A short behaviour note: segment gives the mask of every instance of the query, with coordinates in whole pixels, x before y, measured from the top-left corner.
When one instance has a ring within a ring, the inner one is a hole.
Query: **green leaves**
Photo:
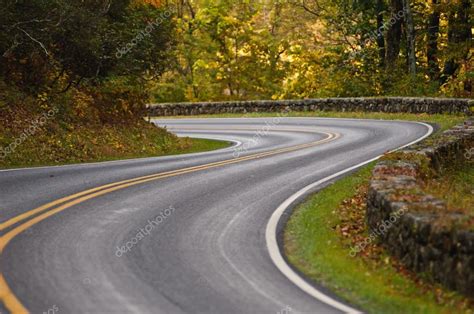
[[[463,95],[462,89],[469,87],[468,81],[469,63],[466,54],[467,41],[459,42],[460,28],[468,20],[467,0],[458,3],[467,3],[462,6],[443,1],[435,8],[441,12],[441,30],[436,37],[439,53],[433,53],[441,68],[445,66],[446,85],[440,88],[440,82],[430,80],[428,74],[427,40],[425,35],[429,29],[428,22],[434,9],[430,1],[412,0],[413,22],[416,32],[415,36],[416,78],[409,78],[406,58],[408,51],[407,26],[403,18],[393,18],[392,14],[400,14],[400,9],[395,6],[400,1],[374,0],[271,0],[265,1],[192,0],[184,2],[178,22],[176,37],[179,43],[174,53],[176,62],[163,81],[168,96],[174,83],[176,96],[181,100],[198,101],[240,99],[327,97],[348,96],[407,95],[420,96]],[[397,28],[388,36],[392,21],[399,22]],[[448,21],[450,11],[457,12],[453,23]],[[159,95],[158,101],[174,101],[172,94],[170,99]],[[448,38],[449,28],[459,33]],[[154,93],[159,94],[166,92],[158,87]]]
[[[133,3],[129,0],[108,1],[102,0],[89,0],[77,2],[62,0],[36,0],[21,2],[9,0],[0,10],[0,14],[5,17],[0,25],[0,54],[4,55],[0,60],[0,74],[9,82],[23,88],[32,87],[37,90],[51,84],[58,85],[63,77],[68,79],[57,89],[65,88],[72,83],[86,80],[99,81],[112,76],[134,76],[139,77],[145,74],[153,76],[159,75],[163,72],[168,52],[173,43],[171,32],[173,28],[172,13],[169,8],[158,8],[150,5]],[[122,51],[125,46],[126,53],[117,57],[117,50]]]

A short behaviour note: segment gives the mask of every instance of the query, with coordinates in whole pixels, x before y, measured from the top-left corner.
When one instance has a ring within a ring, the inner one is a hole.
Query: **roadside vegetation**
[[[418,167],[416,178],[420,189],[420,193],[431,195],[446,202],[446,209],[447,213],[457,213],[462,214],[466,217],[460,222],[458,220],[454,226],[451,220],[442,214],[437,220],[437,225],[442,226],[470,230],[474,230],[474,166],[472,152],[472,148],[461,153],[463,155],[456,158],[452,158],[449,162],[444,162],[441,168],[437,169],[431,168],[429,158],[420,154],[403,152],[394,152],[383,156],[381,160],[400,160],[409,162],[414,164]],[[446,137],[441,132],[437,132],[429,138],[424,140],[421,144],[414,144],[415,149],[419,145],[427,144],[435,147],[442,144],[446,141]]]
[[[181,1],[165,1],[172,6],[176,3],[176,45],[172,51],[173,58],[164,74],[152,86],[154,101],[161,102],[207,101],[266,99],[293,99],[328,97],[348,97],[394,95],[401,96],[472,97],[472,1],[467,0],[290,0],[240,1],[218,0],[185,0]]]
[[[285,243],[285,252],[291,264],[308,277],[333,291],[342,298],[370,313],[474,313],[473,301],[445,289],[438,284],[432,282],[422,274],[418,275],[406,269],[395,259],[389,256],[379,244],[374,243],[367,246],[363,252],[355,257],[350,256],[351,248],[369,235],[365,226],[365,201],[373,164],[335,183],[314,195],[297,207],[288,222],[284,237]]]
[[[147,122],[143,119],[130,117],[120,122],[105,122],[101,120],[96,111],[87,106],[80,108],[73,105],[67,107],[61,106],[53,107],[45,106],[39,110],[27,107],[21,108],[5,108],[0,111],[0,123],[2,127],[0,131],[0,168],[8,168],[30,166],[57,165],[73,163],[92,162],[168,155],[206,151],[230,146],[229,142],[201,139],[179,138],[164,129]]]
[[[388,254],[380,243],[372,243],[366,246],[364,250],[354,256],[350,250],[369,236],[366,224],[366,203],[369,182],[373,168],[372,164],[318,192],[295,209],[286,226],[284,237],[284,247],[287,258],[296,268],[310,278],[337,293],[340,297],[370,313],[474,313],[474,301],[433,282],[428,275],[415,273],[405,268],[402,263]],[[382,159],[399,160],[412,160],[420,166],[420,183],[424,191],[445,200],[450,211],[465,212],[472,216],[474,179],[473,164],[470,160],[457,163],[439,173],[435,173],[426,166],[427,160],[419,155],[396,152],[385,155]],[[466,117],[446,115],[422,116],[421,120],[438,123],[441,130],[448,129],[464,121]],[[393,118],[413,121],[420,120],[421,116],[389,115]],[[425,141],[436,142],[439,137],[438,133]],[[339,117],[355,116],[350,113],[334,114]],[[385,114],[375,114],[374,116],[386,119],[391,119]],[[472,221],[468,223],[468,227],[472,228]]]
[[[11,144],[11,139],[21,139],[23,134],[28,131],[30,124],[17,124],[12,128],[4,128],[0,134],[0,145],[5,147],[0,153],[0,168],[11,168],[33,166],[60,165],[66,164],[104,161],[172,155],[207,151],[229,147],[229,142],[203,139],[179,138],[165,130],[143,120],[134,120],[133,124],[125,123],[118,125],[105,125],[89,123],[87,125],[66,123],[62,121],[53,120],[36,130],[34,135],[28,136],[17,146]],[[5,149],[14,148],[8,153]]]
[[[180,139],[164,130],[143,121],[145,104],[150,100],[148,88],[150,81],[162,74],[169,60],[169,52],[174,45],[174,18],[171,10],[156,1],[137,1],[133,0],[101,1],[32,0],[28,1],[5,1],[0,8],[2,19],[0,23],[0,168],[21,166],[48,165],[153,156],[200,151],[223,147],[229,144],[203,140]]]
[[[438,198],[445,200],[450,211],[459,211],[463,212],[468,211],[468,213],[474,217],[474,163],[472,160],[460,165],[456,165],[451,168],[446,170],[440,177],[435,180],[427,180],[424,185],[424,191]],[[474,222],[471,227],[474,228]]]

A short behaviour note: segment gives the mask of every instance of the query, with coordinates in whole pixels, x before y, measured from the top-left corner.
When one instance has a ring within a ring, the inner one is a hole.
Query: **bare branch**
[[[50,55],[44,45],[38,40],[33,37],[27,32],[21,28],[19,27],[16,28],[20,30],[24,33],[32,40],[38,44],[44,51],[47,56],[51,56]]]
[[[316,0],[314,1],[315,5],[315,8],[311,8],[307,3],[305,0],[300,1],[298,0],[294,1],[290,1],[290,3],[298,7],[315,16],[320,17],[322,11],[324,11]]]

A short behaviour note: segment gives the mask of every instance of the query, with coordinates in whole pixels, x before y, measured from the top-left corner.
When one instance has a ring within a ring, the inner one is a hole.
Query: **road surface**
[[[333,313],[346,312],[344,303],[316,286],[315,292],[326,294],[330,301],[313,296],[279,267],[275,258],[279,253],[268,243],[272,233],[269,222],[276,209],[290,197],[311,184],[426,136],[431,131],[427,125],[414,123],[340,119],[280,118],[253,119],[200,119],[158,120],[154,122],[182,136],[210,138],[232,141],[234,146],[226,149],[204,153],[102,163],[0,171],[0,264],[2,276],[0,280],[0,313],[25,308],[34,313]],[[273,226],[277,234],[282,226]],[[320,187],[310,186],[309,191]]]

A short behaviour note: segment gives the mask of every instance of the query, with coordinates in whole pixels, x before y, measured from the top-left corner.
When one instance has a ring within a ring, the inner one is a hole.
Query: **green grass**
[[[57,123],[38,131],[34,136],[30,136],[4,159],[0,159],[0,168],[10,168],[61,165],[79,163],[96,162],[183,154],[209,151],[229,147],[232,143],[225,141],[202,139],[179,138],[163,129],[140,121],[138,125],[106,126],[87,126],[76,125],[74,132]],[[12,140],[19,137],[24,127],[17,130],[0,132],[0,147],[5,147],[10,144]]]
[[[188,138],[191,143],[190,147],[180,150],[172,151],[167,155],[172,155],[187,154],[194,153],[203,152],[221,149],[229,147],[234,144],[233,143],[225,141],[206,139],[200,139]]]
[[[305,202],[296,208],[287,225],[285,232],[285,252],[290,262],[310,278],[327,287],[344,299],[370,313],[457,313],[461,312],[458,307],[463,299],[452,292],[447,292],[449,301],[445,305],[437,304],[435,295],[433,291],[423,291],[409,278],[399,273],[388,263],[372,263],[360,258],[350,256],[350,244],[341,238],[333,228],[340,223],[339,215],[337,210],[343,201],[354,196],[358,187],[363,184],[368,182],[373,165],[362,169],[357,173],[340,180],[311,197]],[[442,289],[437,285],[434,289]]]
[[[474,213],[474,163],[468,162],[465,164],[456,166],[450,169],[448,169],[438,178],[425,182],[424,191],[446,201],[449,209],[457,211],[467,211],[468,214],[473,215]]]
[[[435,123],[439,125],[442,131],[448,129],[455,125],[463,122],[466,118],[466,116],[461,114],[436,114],[432,115],[428,114],[417,114],[395,113],[387,113],[371,112],[367,113],[361,112],[330,112],[323,111],[301,112],[292,111],[286,116],[291,117],[311,117],[334,118],[344,118],[367,119],[399,120],[404,120],[426,122]],[[180,119],[191,118],[235,118],[244,117],[248,118],[269,117],[274,117],[279,113],[249,113],[245,114],[219,114],[207,115],[189,116],[155,117],[158,119],[167,119],[176,118]]]

